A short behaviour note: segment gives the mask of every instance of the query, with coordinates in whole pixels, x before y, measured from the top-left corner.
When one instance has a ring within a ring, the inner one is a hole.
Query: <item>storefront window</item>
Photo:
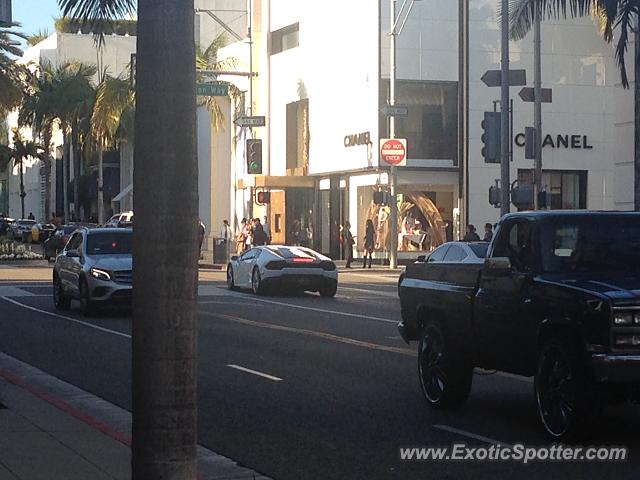
[[[407,105],[409,109],[408,117],[396,117],[396,137],[407,139],[408,158],[413,159],[440,160],[452,160],[454,165],[457,165],[458,125],[458,86],[456,82],[418,81],[396,80],[396,103]],[[380,95],[380,104],[384,106],[387,102],[389,84],[388,80],[382,80]],[[380,115],[380,131],[383,138],[388,136],[388,117]]]
[[[586,190],[587,184],[587,171],[576,171],[548,170],[542,172],[542,188],[547,192],[548,206],[552,209],[586,209],[587,205],[586,198],[587,194]],[[529,185],[533,185],[533,171],[522,169],[518,171],[518,181],[521,186]],[[533,205],[522,207],[521,209],[532,209]]]
[[[451,238],[451,221],[446,221],[436,203],[439,197],[445,205],[448,200],[453,201],[453,192],[429,192],[412,190],[407,188],[400,188],[398,196],[398,224],[396,229],[391,229],[389,223],[391,205],[383,205],[375,204],[373,200],[373,192],[378,188],[374,186],[358,187],[358,231],[362,237],[364,232],[367,219],[372,219],[375,229],[375,250],[389,252],[391,234],[398,235],[398,252],[430,252]],[[359,241],[358,250],[363,249]]]

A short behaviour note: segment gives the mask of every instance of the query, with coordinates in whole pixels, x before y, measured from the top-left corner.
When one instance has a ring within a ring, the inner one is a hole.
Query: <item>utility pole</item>
[[[390,243],[390,269],[397,268],[397,246],[398,237],[397,226],[398,222],[397,215],[397,199],[396,195],[397,177],[396,166],[392,165],[390,168],[390,212],[389,221]],[[396,0],[390,0],[390,79],[389,102],[391,106],[395,105],[396,62],[396,34],[395,29],[396,25]],[[395,139],[395,116],[389,116],[389,138]]]
[[[510,101],[509,56],[509,0],[502,0],[501,31],[501,157],[501,216],[510,212],[510,166],[509,159],[510,155],[509,110]]]
[[[534,127],[536,132],[535,139],[534,191],[534,210],[540,209],[539,200],[539,194],[542,189],[542,96],[541,73],[541,18],[539,6],[536,6],[534,21]]]

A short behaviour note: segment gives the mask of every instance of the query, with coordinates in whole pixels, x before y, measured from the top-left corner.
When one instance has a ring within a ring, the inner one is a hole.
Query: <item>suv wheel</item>
[[[425,328],[419,343],[418,368],[420,383],[424,397],[430,405],[440,408],[452,408],[461,406],[467,400],[471,388],[473,369],[470,363],[461,355],[457,355],[441,326],[434,322],[430,322]]]
[[[70,308],[71,300],[65,293],[61,281],[57,275],[54,275],[53,284],[53,295],[54,305],[56,309],[61,310],[67,310]]]
[[[80,293],[80,298],[81,310],[84,316],[92,316],[95,312],[95,306],[94,302],[92,302],[88,285],[85,279],[81,279],[79,287]]]
[[[597,394],[587,369],[581,361],[582,357],[576,343],[567,338],[558,336],[552,338],[544,344],[539,355],[537,371],[534,382],[538,414],[547,433],[555,439],[562,441],[574,441],[583,439],[589,436],[590,429],[600,410]]]

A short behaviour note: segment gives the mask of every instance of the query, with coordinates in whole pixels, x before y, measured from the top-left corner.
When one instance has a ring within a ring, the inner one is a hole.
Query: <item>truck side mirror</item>
[[[494,257],[485,259],[483,273],[496,276],[502,276],[510,274],[512,268],[510,260],[508,257]]]

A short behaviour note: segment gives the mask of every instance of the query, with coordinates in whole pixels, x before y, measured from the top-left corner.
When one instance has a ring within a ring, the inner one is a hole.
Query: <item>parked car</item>
[[[334,297],[337,291],[338,275],[335,263],[329,258],[308,248],[288,246],[260,246],[249,249],[240,256],[232,256],[227,268],[227,281],[229,289],[244,288],[249,288],[256,294],[262,294],[270,290],[276,289],[298,291],[317,291],[322,297]]]
[[[133,220],[134,215],[132,211],[127,211],[129,212],[124,212],[113,215],[105,224],[105,227],[112,227],[110,228],[119,227],[128,227],[132,226]]]
[[[12,218],[7,217],[3,217],[1,218],[0,219],[0,236],[3,236],[8,235],[8,232],[11,226],[14,222],[15,220]]]
[[[603,404],[622,401],[640,401],[640,213],[622,212],[549,211],[511,214],[501,220],[484,263],[423,262],[409,265],[400,286],[401,321],[398,327],[405,342],[418,341],[418,375],[424,397],[432,407],[460,407],[469,396],[474,366],[533,377],[539,418],[547,433],[557,441],[571,441],[587,437]]]
[[[32,227],[37,224],[35,220],[25,219],[19,219],[12,223],[9,228],[8,233],[9,238],[16,240],[23,241],[25,235],[30,235]]]
[[[455,264],[460,263],[469,264],[467,263],[483,264],[486,256],[489,242],[468,242],[456,241],[454,242],[448,242],[441,245],[427,255],[420,255],[415,263],[422,263],[426,262],[431,263],[438,262],[451,263]],[[405,272],[401,272],[398,281],[398,294],[400,294],[400,286],[405,276]]]
[[[57,257],[53,270],[53,296],[55,308],[62,310],[70,309],[72,299],[79,300],[84,315],[92,315],[100,305],[123,306],[130,306],[132,295],[132,243],[133,237],[131,229],[111,228],[98,228],[92,229],[84,227],[75,231],[61,254]]]
[[[77,225],[64,225],[57,228],[53,234],[43,243],[43,255],[46,260],[54,259],[64,248],[73,232],[79,228]]]

